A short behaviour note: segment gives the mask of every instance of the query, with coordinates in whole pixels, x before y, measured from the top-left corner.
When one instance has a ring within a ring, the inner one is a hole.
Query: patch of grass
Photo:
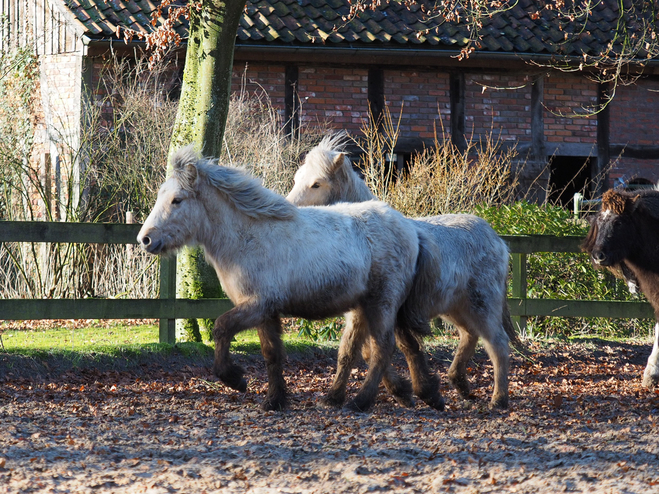
[[[68,328],[45,328],[22,330],[7,330],[2,333],[2,337],[6,351],[19,350],[33,350],[37,351],[62,350],[85,352],[97,350],[107,347],[143,345],[158,342],[158,327],[154,325],[140,325],[136,326],[122,325],[107,327],[92,326],[72,329]]]
[[[158,327],[154,325],[124,325],[119,324],[110,326],[92,326],[72,329],[64,327],[29,329],[8,329],[1,333],[5,352],[20,354],[37,359],[60,355],[67,360],[76,360],[77,356],[83,355],[88,359],[96,356],[126,358],[136,357],[141,354],[161,354],[165,356],[174,351],[174,345],[158,343]],[[260,345],[257,330],[249,330],[237,334],[231,346],[231,351],[246,354],[260,354]],[[332,343],[321,343],[298,337],[294,331],[283,333],[282,338],[287,351],[303,353],[322,346],[332,346]],[[176,351],[185,357],[206,356],[213,353],[213,343],[208,341],[203,343],[192,343],[180,342],[176,344]]]

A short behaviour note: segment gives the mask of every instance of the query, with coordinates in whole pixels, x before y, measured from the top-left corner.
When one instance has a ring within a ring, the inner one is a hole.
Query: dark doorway
[[[571,207],[574,194],[578,192],[584,195],[584,199],[592,199],[590,188],[592,167],[594,159],[588,157],[554,156],[551,162],[550,169],[550,178],[549,183],[550,187],[548,199],[551,204],[558,204],[564,207]]]

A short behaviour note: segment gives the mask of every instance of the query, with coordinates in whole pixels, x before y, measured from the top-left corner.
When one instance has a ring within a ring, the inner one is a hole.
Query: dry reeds
[[[436,134],[433,146],[412,155],[408,166],[403,170],[397,170],[387,166],[388,158],[393,154],[399,134],[400,116],[396,122],[386,110],[379,126],[371,120],[362,130],[364,137],[357,141],[364,153],[358,164],[368,185],[378,198],[385,201],[408,216],[425,216],[448,213],[473,211],[476,205],[487,206],[512,203],[515,199],[518,183],[518,174],[513,163],[517,155],[515,147],[505,146],[493,132],[479,140],[469,139],[465,150],[461,150],[442,132],[440,137]]]

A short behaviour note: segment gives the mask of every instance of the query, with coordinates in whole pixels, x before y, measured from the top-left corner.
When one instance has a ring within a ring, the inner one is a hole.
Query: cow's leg
[[[261,351],[266,363],[268,378],[268,390],[266,398],[262,405],[263,410],[282,410],[287,406],[286,385],[283,376],[283,363],[285,359],[285,353],[281,335],[282,331],[280,319],[277,315],[265,320],[265,322],[258,327],[258,333],[260,341]]]
[[[659,386],[659,322],[656,322],[654,329],[655,332],[653,349],[644,372],[642,385],[648,388],[653,388]]]
[[[238,365],[233,363],[229,351],[231,342],[234,336],[244,330],[259,326],[263,323],[264,317],[263,313],[255,308],[246,304],[241,304],[233,308],[216,319],[213,331],[215,346],[215,352],[213,370],[214,374],[226,385],[241,392],[246,392],[247,384],[243,376],[245,371]]]

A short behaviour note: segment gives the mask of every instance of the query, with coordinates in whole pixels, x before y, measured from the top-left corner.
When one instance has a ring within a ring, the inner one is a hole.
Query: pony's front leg
[[[659,386],[659,321],[654,326],[655,334],[653,349],[644,372],[642,383],[643,387],[651,388]]]
[[[233,363],[229,352],[231,341],[237,333],[250,328],[258,326],[263,323],[263,314],[254,308],[245,304],[241,304],[228,311],[216,319],[213,331],[215,346],[215,354],[213,372],[222,382],[233,389],[243,392],[247,390],[247,383],[244,377],[244,370],[238,365]]]
[[[439,388],[439,380],[436,374],[431,372],[425,352],[418,336],[412,332],[409,328],[397,326],[396,331],[396,340],[398,348],[403,352],[406,358],[412,379],[412,383],[415,394],[423,401],[432,408],[443,411],[445,406],[444,400],[441,395]],[[431,333],[429,327],[427,333]]]
[[[363,317],[358,308],[345,315],[346,325],[341,338],[339,346],[337,362],[337,370],[331,387],[326,396],[322,399],[322,403],[329,406],[336,407],[342,406],[345,400],[347,383],[349,378],[350,373],[356,362],[359,350],[365,344],[367,332]]]
[[[413,389],[409,380],[397,373],[393,366],[390,365],[386,370],[383,378],[383,382],[387,390],[394,398],[397,403],[405,407],[410,407],[414,406],[414,401],[412,397]],[[372,339],[363,345],[362,350],[362,356],[365,362],[370,363],[371,355],[371,346],[375,344],[375,343]]]
[[[283,410],[287,405],[286,385],[283,376],[283,364],[285,357],[285,353],[281,335],[282,331],[280,319],[276,314],[274,317],[267,319],[263,324],[258,327],[258,333],[261,347],[261,351],[266,363],[268,378],[268,391],[267,396],[262,405],[263,410]]]

